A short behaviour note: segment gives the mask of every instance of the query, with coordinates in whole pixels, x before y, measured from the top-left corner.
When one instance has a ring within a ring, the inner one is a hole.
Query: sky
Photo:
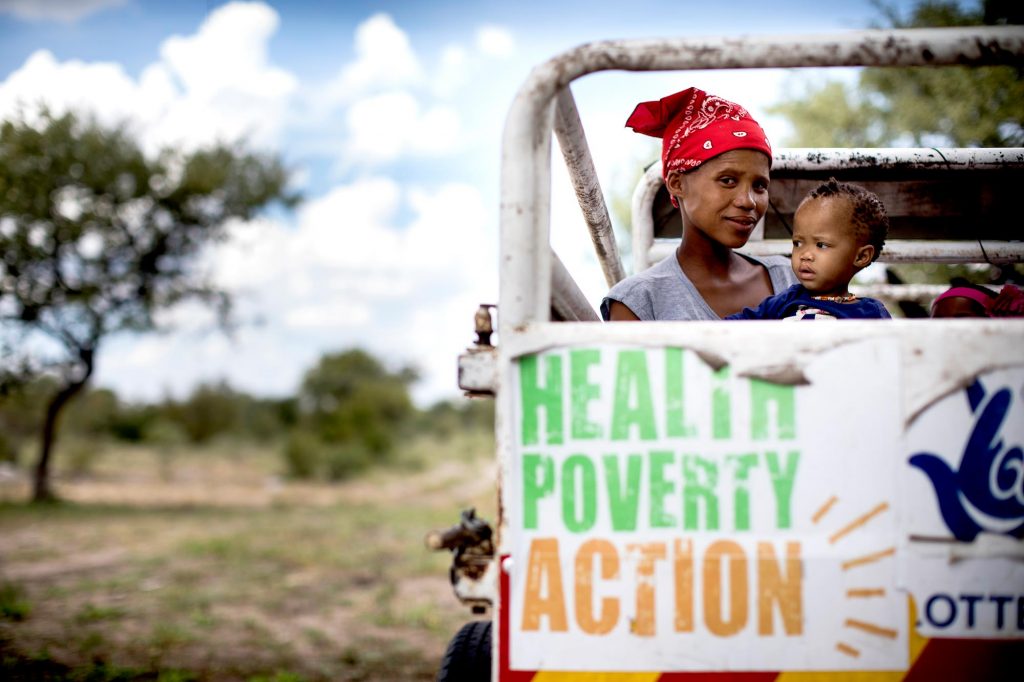
[[[237,389],[264,396],[290,396],[323,353],[365,347],[393,368],[416,366],[422,377],[412,392],[420,405],[457,396],[455,358],[471,341],[476,305],[497,302],[500,137],[507,108],[532,67],[582,43],[605,39],[819,33],[863,29],[881,21],[870,0],[797,0],[715,3],[691,0],[458,2],[452,0],[233,2],[182,0],[0,0],[0,118],[44,101],[53,111],[90,111],[106,124],[130,127],[150,153],[169,146],[190,151],[218,141],[244,140],[253,148],[281,155],[304,202],[293,211],[273,210],[251,221],[230,223],[227,240],[203,254],[204,271],[235,297],[238,326],[230,335],[218,332],[209,311],[188,304],[161,314],[166,331],[141,335],[124,333],[107,339],[98,353],[95,381],[128,400],[147,401],[186,396],[198,383],[225,381]],[[784,140],[790,128],[765,110],[810,83],[856,76],[853,69],[590,74],[572,85],[605,196],[629,196],[641,167],[657,157],[657,143],[622,127],[636,103],[694,86],[738,102],[763,124],[770,140]],[[551,243],[596,308],[606,288],[562,165],[554,158]]]

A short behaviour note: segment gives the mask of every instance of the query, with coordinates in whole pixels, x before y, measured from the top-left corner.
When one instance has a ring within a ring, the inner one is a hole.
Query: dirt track
[[[428,529],[454,524],[462,507],[474,505],[493,517],[494,464],[485,456],[462,462],[445,461],[418,471],[376,472],[360,480],[337,485],[291,484],[274,477],[272,459],[238,456],[211,460],[211,453],[189,453],[169,471],[139,452],[126,452],[120,462],[101,465],[90,478],[63,482],[58,489],[67,503],[48,509],[15,504],[0,505],[0,580],[15,601],[28,605],[27,614],[0,617],[1,677],[30,679],[27,661],[42,662],[75,678],[98,669],[117,671],[121,679],[272,680],[379,680],[432,679],[448,638],[470,615],[454,598],[447,583],[447,556],[427,553],[421,540]],[[0,499],[25,495],[23,484],[16,481],[0,487]]]

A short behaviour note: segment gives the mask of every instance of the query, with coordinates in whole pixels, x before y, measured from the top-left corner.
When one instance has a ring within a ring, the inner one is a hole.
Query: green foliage
[[[455,401],[440,401],[422,412],[417,419],[417,431],[445,438],[451,437],[460,432],[478,430],[493,433],[495,416],[494,411],[494,401],[490,399],[470,399],[466,398]]]
[[[79,399],[70,405],[64,418],[64,425],[66,429],[81,435],[96,437],[104,436],[114,430],[121,408],[117,396],[113,391],[106,389],[89,390],[80,395]]]
[[[306,682],[306,678],[300,675],[290,672],[278,672],[270,676],[264,676],[262,675],[249,678],[246,682]]]
[[[288,478],[334,481],[350,478],[379,463],[413,470],[441,458],[464,460],[490,453],[494,424],[494,402],[489,400],[462,398],[439,402],[422,411],[410,401],[408,387],[417,374],[409,368],[389,371],[380,360],[359,349],[324,356],[307,374],[297,397],[266,399],[248,395],[222,383],[199,385],[184,400],[167,397],[155,404],[124,403],[110,389],[84,389],[79,398],[69,406],[63,423],[68,440],[58,450],[65,463],[61,470],[74,476],[85,476],[110,464],[99,456],[115,442],[151,445],[169,471],[171,458],[179,456],[183,448],[219,441],[278,444]],[[38,426],[40,414],[57,388],[55,381],[45,376],[14,389],[0,403],[0,454],[10,451],[6,458],[16,461],[17,452]]]
[[[0,395],[0,461],[17,461],[27,442],[41,427],[44,407],[56,391],[56,382],[50,377],[45,376],[33,380],[9,386],[6,394]]]
[[[322,450],[324,454],[324,478],[328,481],[335,482],[349,479],[362,472],[376,462],[381,462],[382,458],[376,457],[381,453],[373,453],[363,444],[357,441],[350,441],[339,443],[327,443]]]
[[[0,124],[0,249],[3,253],[0,286],[6,320],[44,332],[70,348],[92,347],[103,335],[124,329],[144,330],[154,327],[153,311],[191,297],[219,301],[222,294],[208,285],[196,269],[195,257],[204,245],[222,236],[224,222],[231,217],[247,218],[272,200],[292,199],[285,194],[286,173],[277,160],[225,146],[185,154],[169,150],[149,159],[125,128],[108,128],[70,113],[57,117],[44,109],[35,122],[26,117]]]
[[[51,399],[41,429],[42,446],[37,471],[36,499],[48,498],[48,460],[60,411],[85,385],[93,371],[96,351],[104,338],[119,331],[147,331],[156,327],[155,312],[191,299],[215,306],[225,320],[230,304],[227,294],[211,284],[198,266],[198,255],[205,246],[222,238],[229,218],[247,219],[272,202],[294,203],[297,199],[286,191],[287,172],[276,157],[248,152],[239,145],[222,145],[192,152],[170,149],[147,156],[126,126],[108,127],[70,112],[59,116],[43,108],[0,123],[0,349],[0,395],[32,373],[47,368],[57,377],[59,388]]]
[[[808,89],[802,97],[791,98],[768,110],[786,116],[794,126],[795,135],[785,141],[790,146],[832,147],[923,146],[935,145],[962,146],[1018,146],[1024,143],[1024,80],[1019,69],[1008,66],[974,68],[954,66],[938,68],[865,68],[855,89],[833,81]],[[1022,22],[1021,10],[1010,3],[990,0],[967,9],[950,0],[920,0],[907,18],[902,18],[894,8],[879,6],[891,28],[912,28],[1017,23]]]
[[[814,85],[768,109],[772,113],[784,115],[793,126],[796,134],[784,141],[787,145],[804,147],[971,146],[1024,146],[1024,79],[1019,69],[1010,66],[973,68],[953,66],[936,68],[864,68],[855,87],[834,81]],[[967,7],[950,0],[919,0],[906,18],[895,9],[879,3],[887,27],[912,28],[1012,24],[1024,21],[1020,3],[990,0]],[[994,283],[1021,278],[1022,268],[902,264],[886,266],[905,282],[948,282],[954,277],[964,277],[977,283]]]
[[[317,365],[306,373],[298,398],[298,421],[296,429],[285,446],[285,462],[290,475],[300,478],[322,477],[332,481],[347,478],[374,463],[385,461],[393,454],[395,445],[413,423],[415,409],[408,394],[408,387],[416,378],[416,373],[410,367],[391,372],[376,358],[359,348],[323,356]]]
[[[288,428],[297,422],[295,398],[275,399],[259,398],[234,390],[225,383],[199,385],[183,401],[167,397],[156,404],[135,404],[123,402],[110,389],[84,389],[76,400],[69,404],[62,421],[62,429],[74,439],[70,446],[60,451],[77,461],[69,463],[71,472],[87,473],[92,460],[92,451],[107,441],[150,444],[162,447],[175,447],[186,443],[203,444],[219,437],[233,437],[241,440],[262,441],[282,438]],[[16,462],[32,437],[38,432],[46,406],[58,389],[56,380],[47,375],[9,388],[8,394],[0,398],[0,461]]]
[[[323,463],[325,459],[323,443],[315,435],[303,430],[297,430],[290,434],[284,448],[284,458],[287,477],[304,480],[317,478],[323,470]]]
[[[69,439],[68,443],[60,449],[62,457],[65,461],[65,468],[71,476],[80,478],[92,474],[96,464],[100,457],[103,449],[102,443],[95,439],[86,437],[82,438]]]
[[[872,147],[885,146],[886,131],[881,121],[879,109],[871,103],[862,99],[842,82],[830,81],[818,87],[808,87],[801,96],[795,96],[768,108],[769,113],[784,115],[794,127],[796,134],[785,142],[790,146],[813,147]]]
[[[202,384],[195,388],[189,397],[181,403],[171,401],[165,405],[164,410],[171,420],[179,425],[192,443],[207,442],[216,435],[234,430],[240,419],[240,397],[224,382],[217,384]]]
[[[293,479],[339,481],[351,478],[381,459],[360,441],[352,438],[341,441],[327,441],[321,436],[307,430],[295,430],[289,436],[284,449],[284,454],[287,476]]]
[[[13,583],[5,582],[0,582],[0,619],[15,621],[22,621],[26,619],[31,612],[31,606],[25,597],[22,589]]]
[[[206,443],[217,437],[229,435],[254,440],[274,438],[281,434],[286,426],[293,422],[291,399],[260,399],[235,390],[223,381],[215,384],[200,384],[182,402],[168,398],[144,412],[139,440],[156,443],[177,443],[184,438],[195,444]]]
[[[124,609],[118,607],[104,606],[99,606],[90,602],[83,605],[77,612],[74,617],[75,624],[84,625],[111,620],[116,620],[125,616],[126,612]]]

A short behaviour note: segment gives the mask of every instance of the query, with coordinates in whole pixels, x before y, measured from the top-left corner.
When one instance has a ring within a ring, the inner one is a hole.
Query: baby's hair
[[[876,247],[872,261],[878,258],[884,246],[889,226],[889,219],[883,203],[876,194],[856,184],[839,182],[833,177],[821,184],[810,192],[804,201],[821,198],[845,198],[850,202],[852,210],[851,219],[858,239]]]

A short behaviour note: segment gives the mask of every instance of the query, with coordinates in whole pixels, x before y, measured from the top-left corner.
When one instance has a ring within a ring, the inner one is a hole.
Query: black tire
[[[491,677],[492,643],[492,623],[488,620],[467,622],[451,640],[444,655],[436,680],[440,682],[490,682]]]

